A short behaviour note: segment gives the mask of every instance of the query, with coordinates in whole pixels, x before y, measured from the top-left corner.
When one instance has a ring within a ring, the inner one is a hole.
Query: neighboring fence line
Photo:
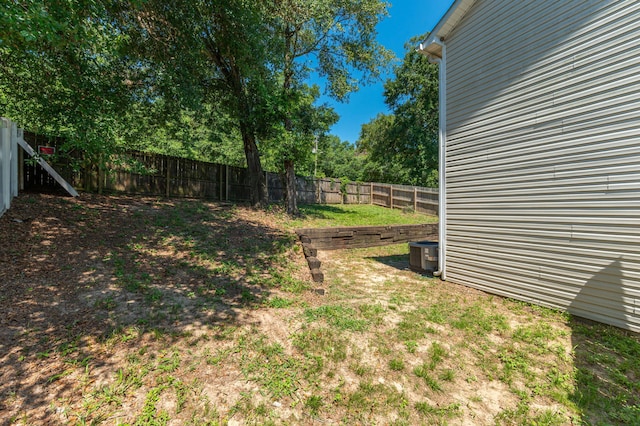
[[[204,198],[219,201],[241,202],[250,200],[250,177],[246,168],[225,165],[158,154],[139,152],[128,152],[125,156],[115,159],[110,166],[110,173],[98,174],[96,170],[73,173],[68,165],[58,163],[57,166],[75,186],[94,190],[100,188],[107,191],[176,197]],[[425,213],[437,214],[438,190],[434,189],[409,186],[374,183],[342,182],[338,179],[322,178],[316,179],[296,176],[298,202],[305,204],[372,204],[393,208],[406,208]],[[265,172],[269,202],[283,201],[285,189],[280,174]],[[25,185],[26,189],[40,187],[46,182],[37,169],[26,168]],[[57,141],[49,140],[50,145],[57,145]],[[25,139],[34,135],[25,134]]]
[[[16,123],[4,118],[0,118],[0,217],[4,212],[10,208],[12,199],[18,195],[19,184],[18,173],[18,160],[19,152],[17,138],[22,136],[22,129],[18,129]]]
[[[439,193],[438,189],[403,185],[393,184],[371,183],[372,204],[378,205],[390,208],[395,208],[410,209],[414,211],[438,215],[438,205]]]
[[[202,198],[224,201],[246,201],[250,199],[250,178],[246,168],[218,164],[163,155],[137,152],[129,154],[134,161],[144,167],[146,173],[127,167],[112,170],[111,176],[105,175],[104,189],[122,192]],[[438,189],[391,184],[351,182],[343,184],[339,179],[321,178],[311,178],[296,176],[298,202],[310,204],[373,204],[390,208],[411,209],[418,212],[437,214],[438,208]],[[283,201],[285,189],[280,174],[265,172],[268,200],[274,202]]]

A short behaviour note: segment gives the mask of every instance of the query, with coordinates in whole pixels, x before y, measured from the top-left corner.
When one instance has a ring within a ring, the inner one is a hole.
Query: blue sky
[[[378,41],[388,49],[392,50],[398,58],[399,64],[404,55],[404,45],[411,37],[431,31],[451,5],[454,0],[390,0],[389,16],[378,25]],[[367,123],[379,113],[388,111],[383,99],[383,82],[373,85],[361,87],[359,91],[351,94],[348,103],[339,103],[327,97],[320,97],[320,103],[326,103],[333,108],[340,116],[339,122],[334,125],[330,132],[351,143],[355,143],[359,136],[362,124]],[[388,75],[384,80],[392,76]]]

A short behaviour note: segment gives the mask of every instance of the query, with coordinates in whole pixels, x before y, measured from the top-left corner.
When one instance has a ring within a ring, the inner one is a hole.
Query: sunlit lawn
[[[361,226],[398,225],[433,223],[438,221],[437,216],[430,215],[397,209],[390,209],[374,205],[304,205],[299,207],[303,218],[290,221],[287,225],[294,228],[313,227]]]

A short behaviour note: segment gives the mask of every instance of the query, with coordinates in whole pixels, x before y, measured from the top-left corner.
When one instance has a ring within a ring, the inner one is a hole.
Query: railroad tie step
[[[312,270],[310,271],[314,282],[319,283],[323,283],[324,279],[324,275],[320,269],[318,268],[314,269],[310,269]]]
[[[316,257],[317,255],[317,249],[312,248],[308,245],[307,244],[303,244],[303,250],[305,257],[309,258],[310,257]]]
[[[311,256],[306,258],[308,265],[311,270],[318,269],[318,271],[321,265],[321,261],[316,257]]]

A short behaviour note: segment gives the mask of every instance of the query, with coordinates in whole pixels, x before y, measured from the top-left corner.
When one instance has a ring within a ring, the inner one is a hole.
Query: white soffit
[[[457,25],[477,0],[456,0],[452,5],[447,12],[430,33],[428,38],[424,42],[420,44],[419,50],[420,52],[440,59],[442,55],[442,47],[440,42],[444,40]]]

